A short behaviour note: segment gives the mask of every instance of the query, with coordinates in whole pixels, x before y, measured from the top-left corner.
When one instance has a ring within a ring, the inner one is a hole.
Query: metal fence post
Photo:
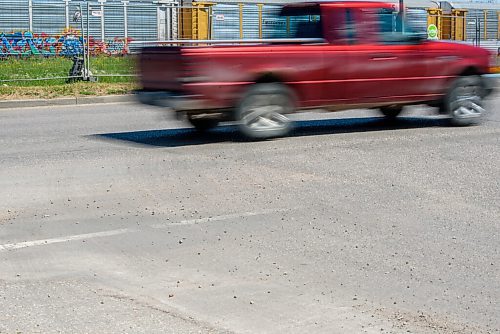
[[[462,40],[465,41],[467,40],[467,11],[465,10],[463,11],[462,26],[463,24],[462,31]]]
[[[29,9],[28,7],[29,19],[29,31],[32,32],[33,30],[33,4],[32,0],[30,0],[28,1]]]
[[[240,3],[239,6],[239,38],[242,39],[244,38],[243,31],[243,8],[244,4]]]
[[[174,40],[179,38],[179,24],[180,26],[179,16],[178,18],[180,11],[181,11],[178,3],[171,9],[171,13],[172,31],[172,39],[174,39]]]
[[[164,8],[162,4],[157,4],[157,35],[159,40],[165,40],[165,28],[166,24],[165,19],[165,11],[161,10]]]
[[[166,20],[166,38],[167,40],[171,40],[172,38],[172,8],[173,7],[169,6],[165,8],[166,14],[165,12]]]
[[[438,37],[439,39],[443,39],[443,26],[442,22],[443,20],[442,15],[442,11],[439,15],[437,20],[438,24]]]
[[[480,30],[481,30],[480,19],[478,15],[476,15],[475,28],[476,45],[479,46],[480,46],[480,41],[481,37]]]
[[[497,40],[500,40],[500,11],[497,11]],[[499,51],[499,55],[500,57],[500,53]]]
[[[104,2],[107,0],[99,0],[101,13],[101,41],[105,42],[105,19],[104,6]]]
[[[212,39],[213,33],[213,24],[212,20],[213,16],[213,5],[209,5],[208,10],[208,16],[207,21],[208,19],[207,39]]]
[[[87,36],[86,40],[87,50],[87,59],[86,64],[87,68],[86,70],[88,74],[90,71],[90,6],[89,2],[86,3],[86,7],[87,27]],[[82,20],[83,22],[83,18],[82,16]]]
[[[63,0],[65,3],[65,28],[68,29],[69,29],[70,25],[69,20],[69,1],[71,0]]]
[[[263,4],[257,4],[258,8],[258,25],[259,39],[262,39],[262,14]]]
[[[88,49],[86,50],[85,36],[84,23],[83,10],[81,5],[79,3],[78,8],[78,10],[80,14],[79,16],[81,32],[82,41],[83,57],[83,69],[82,78],[83,80],[87,80],[88,76],[88,71],[87,67],[88,67],[87,59]]]
[[[123,6],[124,24],[124,35],[125,39],[128,39],[128,13],[127,6],[129,2],[127,1],[122,1]]]
[[[488,11],[486,10],[483,11],[484,17],[484,40],[487,40],[488,38],[487,33],[487,29],[488,23],[487,25],[488,20],[487,17]]]

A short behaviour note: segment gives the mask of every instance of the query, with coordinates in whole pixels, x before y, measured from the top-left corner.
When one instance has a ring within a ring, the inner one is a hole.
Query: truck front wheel
[[[479,123],[483,118],[485,111],[483,107],[483,101],[484,91],[481,80],[479,76],[463,76],[465,77],[460,77],[455,80],[445,98],[442,107],[442,113],[449,115],[451,124],[457,126],[465,126]]]
[[[235,115],[240,131],[247,137],[251,139],[264,139],[283,136],[289,133],[292,127],[291,120],[285,115],[294,111],[293,95],[287,87],[283,85],[274,83],[263,83],[252,86],[243,97],[239,105],[235,111]]]

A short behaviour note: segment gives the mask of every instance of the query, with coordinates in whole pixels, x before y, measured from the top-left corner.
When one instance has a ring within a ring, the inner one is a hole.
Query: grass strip
[[[58,86],[66,83],[66,79],[49,79],[51,78],[68,77],[73,64],[72,58],[56,57],[50,57],[48,58],[31,56],[33,57],[21,58],[10,57],[0,60],[0,85],[4,87],[7,86],[17,87],[48,86]],[[98,77],[100,82],[107,83],[130,83],[134,81],[133,77],[118,75],[130,75],[135,73],[135,58],[131,56],[99,56],[90,58],[90,70],[93,75]],[[48,80],[33,80],[25,81],[22,79],[44,79],[49,78]]]
[[[135,82],[124,82],[120,83],[114,82],[77,82],[69,84],[63,84],[40,86],[0,86],[0,100],[11,100],[34,99],[50,99],[62,97],[93,96],[114,95],[127,94],[132,92],[137,87]]]

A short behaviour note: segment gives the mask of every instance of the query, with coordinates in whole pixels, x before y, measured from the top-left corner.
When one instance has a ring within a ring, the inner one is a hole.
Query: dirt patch
[[[479,327],[473,324],[463,323],[445,316],[439,315],[432,315],[419,311],[415,313],[401,310],[391,310],[383,308],[378,308],[375,313],[381,316],[391,319],[394,326],[391,330],[395,333],[403,333],[407,332],[416,333],[430,333],[449,334],[468,333],[487,334],[492,332],[489,328]]]
[[[0,212],[0,225],[7,223],[16,218],[17,214],[16,213],[11,211],[11,210],[6,211],[8,212]]]

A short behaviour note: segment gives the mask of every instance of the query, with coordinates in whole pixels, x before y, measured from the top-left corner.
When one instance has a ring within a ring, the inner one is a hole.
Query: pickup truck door
[[[349,78],[346,91],[350,99],[366,103],[382,101],[394,102],[401,101],[408,101],[425,95],[426,90],[425,86],[426,82],[426,63],[423,58],[423,54],[419,45],[390,45],[366,44],[353,47],[349,55]]]
[[[348,57],[348,48],[343,45],[328,45],[324,47],[324,62],[325,66],[324,77],[324,81],[322,88],[323,104],[326,106],[336,105],[346,103],[347,99],[346,92],[346,81],[348,73],[347,71]]]
[[[373,27],[379,27],[381,20],[376,17],[377,12],[353,9],[348,12],[348,17],[355,29],[350,47],[346,88],[347,98],[354,103],[408,102],[425,99],[426,89],[427,63],[425,59],[425,53],[420,42],[402,38],[393,35],[385,40],[383,31],[378,31]]]

